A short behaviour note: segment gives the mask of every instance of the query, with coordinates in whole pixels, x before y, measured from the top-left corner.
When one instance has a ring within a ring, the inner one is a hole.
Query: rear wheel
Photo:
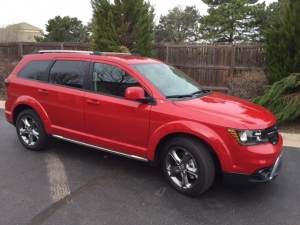
[[[214,180],[215,176],[215,169],[214,162],[211,155],[207,149],[200,141],[195,138],[187,136],[180,136],[169,141],[164,147],[162,155],[162,165],[164,174],[170,182],[175,189],[183,194],[190,196],[195,196],[200,194],[208,189],[212,184]]]
[[[28,149],[30,150],[37,151],[43,149],[46,145],[48,141],[48,138],[41,120],[37,113],[33,110],[32,109],[29,109],[22,111],[18,116],[16,124],[16,129],[19,139],[24,146]]]

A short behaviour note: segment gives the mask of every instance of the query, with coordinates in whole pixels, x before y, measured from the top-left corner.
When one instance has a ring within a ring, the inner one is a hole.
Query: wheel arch
[[[49,117],[46,112],[41,105],[37,100],[31,97],[27,96],[20,96],[14,103],[12,109],[12,122],[15,126],[19,114],[23,111],[27,109],[32,109],[38,114],[42,121],[46,131],[49,134],[53,133],[52,132],[51,126],[51,122]]]
[[[148,158],[151,164],[156,165],[160,164],[161,156],[162,151],[165,144],[170,140],[174,138],[182,135],[192,137],[202,143],[208,150],[212,156],[216,166],[216,170],[222,170],[231,160],[231,156],[229,151],[220,136],[215,132],[209,128],[201,124],[193,122],[187,121],[179,121],[181,122],[172,123],[163,126],[158,129],[154,133],[149,139],[148,154]]]
[[[154,164],[157,165],[161,163],[161,155],[165,144],[169,141],[177,137],[182,136],[190,137],[200,142],[207,148],[213,159],[217,170],[221,170],[221,165],[220,160],[216,152],[211,145],[201,138],[192,134],[179,132],[177,133],[171,133],[163,137],[158,143],[155,151]]]

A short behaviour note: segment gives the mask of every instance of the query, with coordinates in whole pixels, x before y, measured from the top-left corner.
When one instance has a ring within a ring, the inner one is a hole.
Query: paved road
[[[113,155],[54,139],[45,151],[35,152],[25,150],[18,140],[13,126],[6,122],[4,115],[4,111],[0,108],[0,224],[50,224],[86,224],[90,225],[109,224],[227,224],[300,224],[300,192],[299,171],[300,149],[285,147],[284,162],[281,174],[272,182],[266,185],[258,186],[227,186],[222,183],[220,177],[216,180],[211,189],[199,197],[192,198],[181,195],[172,189],[164,179],[160,170],[145,163]]]

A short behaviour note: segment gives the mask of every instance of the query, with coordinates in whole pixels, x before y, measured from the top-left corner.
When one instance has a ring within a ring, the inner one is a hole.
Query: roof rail
[[[31,53],[32,54],[36,54],[53,53],[82,53],[94,55],[102,55],[100,56],[109,55],[118,55],[137,56],[141,56],[138,54],[134,53],[130,53],[112,52],[105,52],[89,51],[71,50],[36,50]]]
[[[36,50],[31,53],[32,54],[37,54],[52,53],[79,53],[94,54],[94,52],[92,51],[88,51],[72,50]]]
[[[117,55],[132,56],[141,56],[139,54],[135,53],[129,53],[115,52],[98,52],[101,53],[104,55]]]

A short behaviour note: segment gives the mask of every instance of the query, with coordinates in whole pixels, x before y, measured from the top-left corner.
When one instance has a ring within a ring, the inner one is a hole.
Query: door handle
[[[44,90],[39,90],[37,91],[41,94],[48,95],[50,93],[48,91]]]
[[[87,100],[87,103],[90,104],[96,105],[100,105],[100,102],[99,102],[95,100]]]

